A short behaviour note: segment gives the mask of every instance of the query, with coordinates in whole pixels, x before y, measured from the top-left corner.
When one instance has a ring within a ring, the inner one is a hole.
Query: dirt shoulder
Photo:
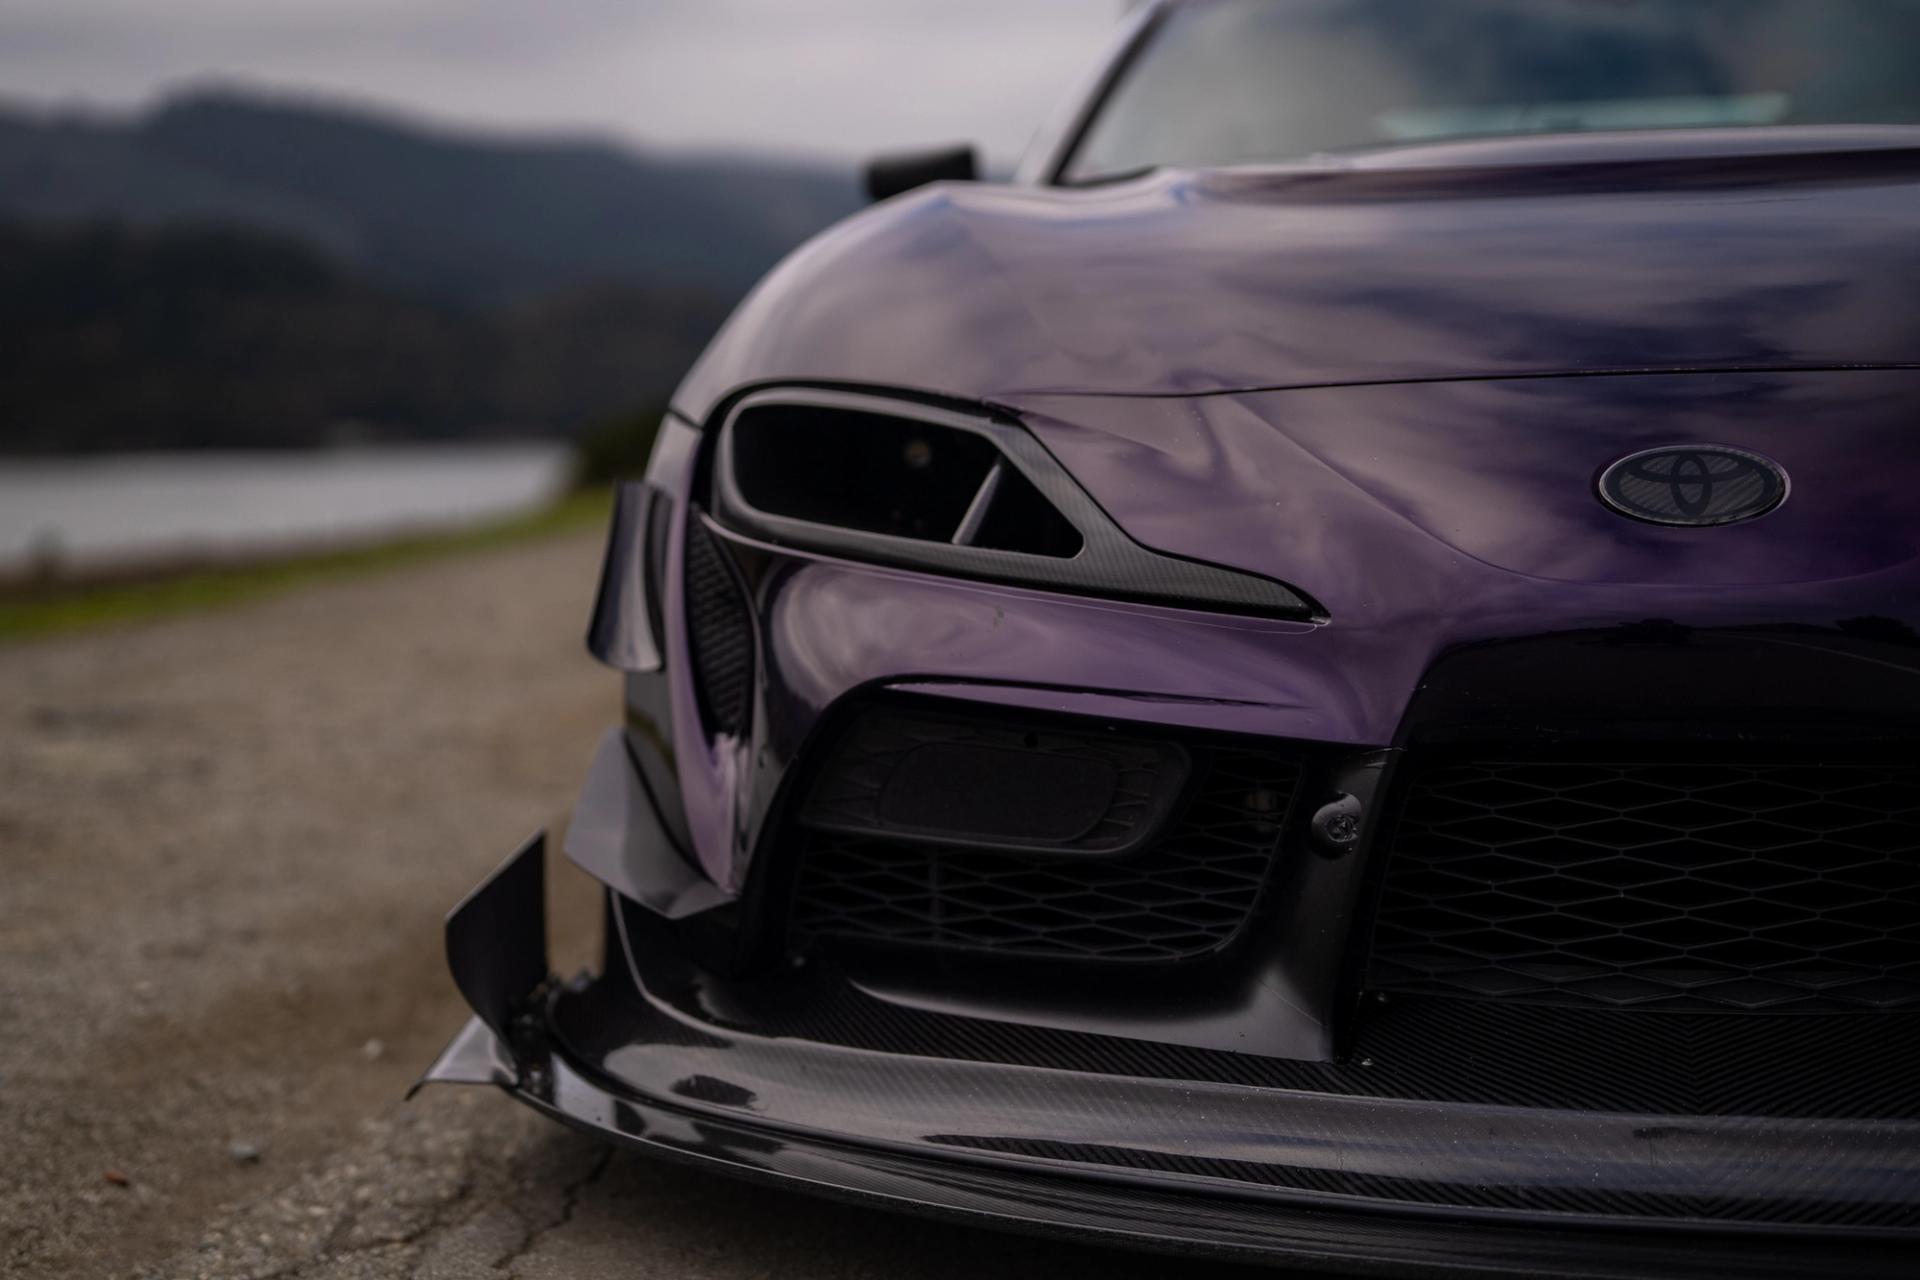
[[[585,657],[581,644],[600,540],[590,532],[317,586],[229,610],[0,648],[0,1108],[0,1265],[36,1275],[109,1275],[191,1244],[215,1208],[343,1144],[362,1119],[387,1109],[462,1016],[438,953],[441,912],[528,832],[562,815],[618,699],[616,679]]]

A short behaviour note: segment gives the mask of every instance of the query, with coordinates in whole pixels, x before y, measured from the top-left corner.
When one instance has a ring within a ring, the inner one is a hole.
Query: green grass
[[[22,586],[0,592],[0,638],[21,638],[74,629],[131,622],[238,603],[311,583],[407,565],[464,552],[483,550],[605,525],[611,510],[611,490],[603,486],[581,491],[539,511],[451,533],[410,536],[377,545],[295,556],[259,563],[154,574],[130,581]]]

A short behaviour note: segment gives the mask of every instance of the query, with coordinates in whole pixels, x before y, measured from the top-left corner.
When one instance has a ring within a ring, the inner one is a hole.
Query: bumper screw
[[[1360,801],[1352,795],[1339,794],[1322,806],[1312,817],[1311,827],[1319,852],[1330,857],[1340,857],[1349,852],[1358,844],[1362,830],[1364,812]]]

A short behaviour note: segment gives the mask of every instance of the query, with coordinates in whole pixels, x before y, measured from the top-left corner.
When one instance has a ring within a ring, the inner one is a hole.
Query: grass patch
[[[0,595],[0,638],[20,638],[85,627],[138,621],[245,601],[313,582],[412,564],[452,554],[506,546],[533,539],[605,526],[613,502],[610,488],[601,486],[581,491],[538,511],[454,532],[409,536],[374,545],[291,556],[257,563],[190,568],[120,581],[19,586]]]

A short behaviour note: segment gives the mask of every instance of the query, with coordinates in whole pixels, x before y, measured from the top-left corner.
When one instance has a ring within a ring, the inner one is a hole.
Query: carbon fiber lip
[[[729,994],[676,967],[660,936],[636,935],[623,918],[622,942],[647,995],[618,973],[557,996],[547,1019],[556,1043],[572,1067],[622,1098],[704,1108],[767,1133],[894,1150],[917,1160],[985,1162],[1079,1177],[1135,1179],[1181,1191],[1309,1208],[1384,1211],[1495,1223],[1557,1223],[1570,1227],[1897,1240],[1920,1245],[1920,1123],[1636,1114],[1465,1104],[1139,1078],[839,1047],[727,1026]]]
[[[429,1074],[432,1081],[492,1084],[548,1118],[655,1158],[837,1201],[1000,1230],[1171,1254],[1250,1262],[1311,1264],[1317,1273],[1411,1277],[1562,1277],[1566,1280],[1723,1280],[1728,1274],[1782,1278],[1821,1272],[1843,1258],[1849,1276],[1892,1277],[1909,1274],[1910,1245],[1856,1241],[1840,1256],[1827,1238],[1726,1237],[1677,1249],[1667,1233],[1583,1232],[1556,1226],[1471,1226],[1452,1220],[1308,1209],[1180,1191],[1144,1177],[1066,1178],[1008,1163],[918,1159],[901,1153],[765,1129],[686,1106],[613,1092],[560,1055],[515,1063],[515,1056],[477,1017],[459,1034]]]
[[[1560,1277],[1566,1280],[1723,1280],[1728,1275],[1783,1277],[1829,1272],[1840,1262],[1850,1277],[1910,1276],[1913,1246],[1903,1242],[1852,1241],[1843,1255],[1819,1232],[1792,1238],[1737,1234],[1676,1246],[1669,1232],[1590,1231],[1522,1223],[1470,1224],[1447,1218],[1299,1208],[1182,1190],[1148,1177],[1068,1178],[1010,1162],[921,1159],[891,1151],[769,1130],[697,1108],[613,1092],[560,1055],[547,1058],[519,1082],[502,1075],[505,1047],[476,1019],[441,1059],[446,1072],[468,1069],[549,1118],[649,1155],[823,1198],[1004,1230],[1152,1251],[1263,1263],[1290,1262],[1340,1274],[1415,1277]]]

